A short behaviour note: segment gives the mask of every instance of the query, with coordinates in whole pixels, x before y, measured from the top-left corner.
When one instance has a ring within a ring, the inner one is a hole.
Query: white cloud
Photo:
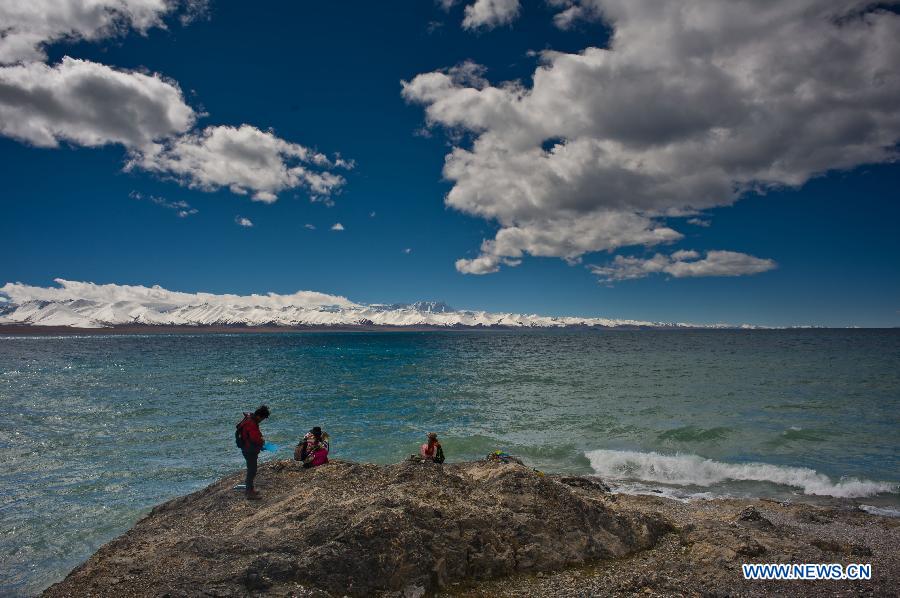
[[[559,28],[565,30],[573,26],[576,21],[583,20],[599,20],[602,15],[600,3],[592,0],[548,0],[549,5],[563,9],[554,16],[554,24]]]
[[[162,207],[176,211],[177,215],[181,218],[185,218],[200,213],[197,209],[192,207],[188,202],[181,200],[175,201],[171,201],[164,198],[152,195],[145,195],[137,191],[133,191],[128,195],[133,199],[143,201],[145,200]]]
[[[647,259],[633,257],[617,256],[609,265],[589,265],[590,270],[599,277],[602,282],[610,282],[643,278],[652,274],[667,274],[676,278],[722,276],[730,277],[755,274],[774,269],[778,266],[773,260],[758,258],[747,254],[729,251],[708,251],[705,257],[701,259],[698,252],[690,250],[680,250],[668,256],[658,253]]]
[[[700,227],[707,228],[711,226],[711,221],[707,219],[698,218],[694,217],[696,218],[691,218],[686,221],[689,224]]]
[[[403,253],[409,255],[407,254],[411,254],[412,250],[411,248],[406,248],[402,250]]]
[[[699,252],[692,250],[679,250],[672,253],[670,257],[674,260],[681,261],[687,260],[698,259],[700,256]]]
[[[253,227],[254,223],[250,219],[245,217],[237,216],[235,219],[235,223],[242,227]]]
[[[445,126],[456,145],[446,158],[443,174],[453,185],[446,198],[447,206],[500,224],[496,238],[483,242],[481,256],[456,263],[461,272],[485,273],[516,262],[525,254],[561,257],[573,261],[588,252],[675,241],[682,235],[665,224],[666,218],[692,216],[707,208],[730,205],[748,192],[802,184],[819,173],[897,159],[895,145],[900,136],[900,15],[867,7],[871,4],[858,0],[838,4],[825,0],[786,2],[747,0],[689,0],[667,3],[650,0],[595,0],[556,4],[600,11],[614,32],[609,49],[589,48],[578,54],[544,51],[530,87],[518,82],[491,85],[472,66],[422,74],[403,84],[403,97],[425,106],[428,126]]]
[[[282,190],[305,187],[312,199],[330,202],[329,196],[344,184],[344,178],[331,170],[352,167],[352,162],[331,158],[246,124],[239,127],[214,126],[192,131],[197,119],[202,116],[188,106],[177,83],[158,74],[134,72],[67,57],[54,66],[37,62],[45,59],[44,45],[59,40],[95,40],[120,35],[132,30],[142,33],[153,27],[164,27],[163,16],[177,14],[183,24],[205,12],[206,0],[35,0],[0,3],[0,64],[11,64],[0,68],[0,134],[40,147],[56,147],[62,142],[91,147],[118,143],[129,151],[128,169],[140,168],[174,178],[188,187],[210,190],[226,187],[238,194],[251,194],[254,200],[273,203]]]
[[[497,272],[502,264],[513,266],[518,265],[519,261],[501,257],[490,254],[482,254],[481,256],[471,259],[462,258],[455,261],[455,266],[458,271],[465,274],[472,274],[479,275]]]
[[[464,13],[463,28],[471,30],[478,29],[490,29],[511,23],[518,16],[520,9],[519,0],[476,0],[475,2],[465,7]]]
[[[199,131],[190,131],[199,115],[187,105],[178,84],[159,75],[119,70],[97,63],[67,57],[54,66],[38,63],[0,67],[0,134],[42,147],[57,147],[61,142],[90,147],[121,143],[129,152],[128,169],[141,169],[171,177],[189,187],[210,191],[225,187],[238,194],[251,194],[254,200],[272,203],[286,189],[305,188],[313,199],[326,200],[345,184],[345,179],[333,170],[353,168],[353,163],[339,158],[331,159],[320,153],[246,124],[239,127],[211,126]]]
[[[331,228],[332,231],[344,231],[345,227],[339,222],[334,224]]]
[[[2,30],[0,37],[0,64],[45,60],[44,46],[48,43],[63,40],[95,40],[122,35],[131,29],[144,33],[152,27],[164,27],[163,16],[183,9],[180,16],[183,24],[204,11],[205,2],[165,0],[34,0],[23,1],[9,0],[0,3],[0,26]]]
[[[0,293],[4,294],[14,303],[20,304],[30,301],[72,301],[83,299],[91,301],[112,303],[121,302],[136,302],[142,304],[173,307],[205,304],[252,307],[257,306],[276,308],[291,306],[307,307],[330,306],[352,307],[357,305],[344,297],[309,291],[300,291],[286,296],[274,293],[245,295],[198,293],[186,293],[167,290],[159,286],[148,287],[136,285],[99,284],[73,281],[58,278],[54,280],[60,287],[39,287],[10,282],[0,288]]]
[[[570,218],[564,215],[558,218],[541,220],[531,219],[522,219],[517,223],[500,229],[494,239],[482,241],[480,257],[472,259],[461,259],[456,262],[457,271],[468,274],[484,274],[496,272],[501,265],[514,266],[518,265],[525,253],[536,256],[563,258],[570,263],[577,263],[583,254],[603,249],[612,249],[626,245],[643,244],[647,246],[677,241],[682,238],[681,234],[668,227],[657,225],[649,218],[636,214],[619,211],[602,211],[595,213],[589,213],[579,218]]]
[[[304,229],[305,228],[309,230],[316,230],[316,226],[308,223],[304,225]]]
[[[172,176],[188,187],[210,191],[225,187],[238,194],[252,193],[253,200],[269,203],[277,201],[277,194],[285,189],[303,187],[315,198],[326,197],[342,186],[346,180],[341,176],[333,173],[328,169],[351,168],[353,164],[341,159],[331,160],[324,155],[301,145],[285,141],[270,132],[262,131],[249,125],[237,127],[223,126],[208,127],[201,131],[180,136],[164,144],[156,145],[136,154],[128,166]]]
[[[146,147],[154,140],[188,131],[198,115],[185,103],[181,90],[176,83],[157,74],[148,74],[119,70],[93,62],[66,57],[56,66],[34,63],[0,68],[0,134],[42,147],[56,147],[63,141],[85,146],[98,146],[115,143],[131,148]]]

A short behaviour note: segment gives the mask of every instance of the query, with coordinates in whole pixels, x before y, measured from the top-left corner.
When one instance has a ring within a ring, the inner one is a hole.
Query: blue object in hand
[[[276,445],[267,441],[263,443],[262,450],[262,451],[266,451],[273,452],[277,451],[279,447]]]

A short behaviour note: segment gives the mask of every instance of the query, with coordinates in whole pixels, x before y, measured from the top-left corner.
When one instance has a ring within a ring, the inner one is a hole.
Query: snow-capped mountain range
[[[62,326],[76,328],[99,328],[132,325],[173,326],[266,326],[302,327],[355,326],[501,327],[686,327],[694,325],[604,318],[558,317],[453,309],[444,303],[422,301],[410,304],[359,304],[339,296],[303,291],[289,295],[268,294],[247,296],[173,292],[158,286],[152,287],[89,283],[56,279],[57,287],[36,287],[13,282],[0,287],[0,325]]]

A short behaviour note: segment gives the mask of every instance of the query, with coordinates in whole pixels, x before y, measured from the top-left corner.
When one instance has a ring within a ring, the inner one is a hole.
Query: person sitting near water
[[[328,434],[322,431],[321,427],[317,426],[310,430],[295,448],[294,459],[303,462],[303,467],[306,468],[314,467],[328,463],[329,443],[329,438]]]
[[[440,464],[444,462],[445,458],[441,444],[436,433],[432,432],[427,435],[427,442],[421,445],[419,454],[421,461],[430,461]]]
[[[255,489],[254,484],[258,463],[258,456],[264,445],[264,440],[259,427],[260,422],[268,418],[271,413],[266,405],[262,405],[252,413],[247,412],[243,413],[243,419],[236,425],[236,441],[241,450],[246,462],[247,470],[245,484],[245,493],[247,498],[253,500],[260,500],[260,493]]]

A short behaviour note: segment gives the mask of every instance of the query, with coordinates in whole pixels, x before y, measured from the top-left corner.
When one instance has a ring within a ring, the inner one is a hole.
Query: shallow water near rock
[[[900,331],[799,330],[793,331],[529,331],[163,335],[0,338],[0,399],[4,407],[0,436],[4,457],[0,498],[0,594],[31,594],[58,580],[103,543],[123,532],[152,505],[199,488],[243,465],[232,434],[240,412],[268,402],[274,416],[262,426],[267,439],[283,448],[272,457],[288,458],[299,436],[315,424],[331,433],[333,455],[360,461],[392,463],[415,451],[426,431],[438,431],[450,461],[476,458],[496,448],[520,455],[532,466],[549,471],[600,475],[622,491],[660,490],[677,496],[706,495],[764,496],[785,500],[850,500],[892,513],[900,507],[897,491],[900,449]]]

